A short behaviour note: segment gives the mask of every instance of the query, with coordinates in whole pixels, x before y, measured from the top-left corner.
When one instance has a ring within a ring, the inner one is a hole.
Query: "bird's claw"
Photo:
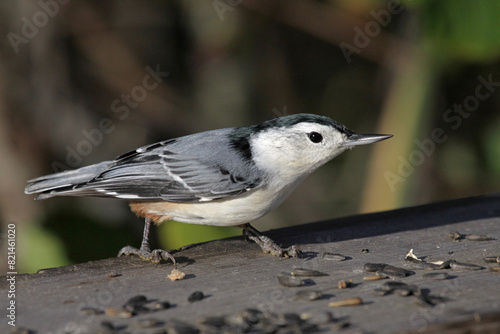
[[[300,258],[303,257],[303,254],[299,247],[293,245],[287,248],[283,248],[277,245],[273,240],[266,236],[262,235],[255,236],[251,235],[247,237],[252,240],[259,245],[264,253],[279,257],[285,257],[287,258],[292,257],[296,257]]]
[[[156,264],[160,263],[162,259],[166,261],[170,259],[176,267],[176,262],[174,257],[166,251],[161,249],[156,249],[152,251],[148,249],[138,249],[134,247],[130,246],[124,246],[119,252],[117,256],[119,257],[123,255],[137,255],[142,259],[146,261],[150,261]]]

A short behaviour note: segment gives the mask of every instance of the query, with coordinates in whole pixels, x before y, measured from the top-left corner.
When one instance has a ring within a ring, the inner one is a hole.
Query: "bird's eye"
[[[316,132],[310,132],[308,135],[309,139],[314,143],[319,143],[323,140],[323,136],[320,133]]]

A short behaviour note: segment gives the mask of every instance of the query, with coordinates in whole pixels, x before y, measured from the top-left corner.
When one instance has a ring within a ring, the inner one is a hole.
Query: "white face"
[[[333,127],[309,122],[302,122],[291,127],[283,128],[269,129],[261,132],[256,135],[251,137],[251,143],[253,159],[259,168],[264,170],[272,175],[277,175],[285,182],[292,182],[299,178],[304,177],[339,154],[347,149],[341,145],[346,141],[346,136]]]

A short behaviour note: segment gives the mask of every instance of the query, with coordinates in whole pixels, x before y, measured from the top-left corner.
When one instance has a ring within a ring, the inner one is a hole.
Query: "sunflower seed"
[[[309,276],[313,277],[320,276],[327,276],[327,274],[319,271],[315,270],[300,268],[295,268],[291,271],[291,275],[294,276]]]
[[[437,272],[435,273],[428,273],[423,275],[423,278],[437,280],[444,280],[450,278],[450,276],[445,272]]]
[[[277,277],[279,282],[282,286],[289,287],[296,287],[301,286],[304,284],[303,280],[298,277],[294,276],[291,275],[285,272],[283,272],[277,275]]]
[[[401,268],[389,265],[387,265],[381,270],[377,271],[377,274],[380,274],[385,275],[392,279],[397,278],[402,278],[411,275],[416,274],[412,271],[411,271]]]
[[[200,301],[205,297],[203,293],[204,292],[199,291],[195,291],[188,297],[188,301],[191,303],[193,302]]]
[[[466,235],[465,238],[466,239],[470,241],[485,241],[494,240],[494,238],[484,235],[476,235],[470,234],[472,235]]]
[[[328,252],[324,252],[326,253],[323,253],[322,257],[324,260],[340,262],[346,260],[347,257],[340,254]]]
[[[374,272],[379,271],[383,269],[387,266],[387,264],[379,263],[366,263],[365,265],[364,263],[363,269],[368,272]]]
[[[361,253],[370,253],[369,249],[365,248],[361,250]]]
[[[500,272],[500,267],[491,267],[490,270],[492,272]]]
[[[489,263],[500,263],[500,257],[490,256],[489,257],[485,257],[483,258],[484,262]]]
[[[84,307],[80,309],[80,314],[85,315],[89,315],[87,316],[94,315],[98,315],[103,313],[103,311],[96,308],[88,307]]]
[[[465,271],[473,271],[480,270],[484,269],[484,267],[477,265],[465,263],[455,262],[457,261],[451,261],[450,264],[450,268],[454,270]]]
[[[317,290],[299,290],[295,295],[296,299],[310,301],[316,300],[321,298],[322,296],[322,292]]]
[[[359,297],[353,297],[355,298],[350,298],[342,300],[332,302],[327,305],[330,307],[335,307],[350,306],[354,306],[361,305],[363,302],[361,298]]]

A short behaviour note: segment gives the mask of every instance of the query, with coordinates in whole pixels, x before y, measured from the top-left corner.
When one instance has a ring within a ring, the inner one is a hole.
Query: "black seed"
[[[438,269],[448,269],[450,268],[450,264],[453,262],[456,262],[453,260],[447,260],[442,263],[443,264],[438,265]]]
[[[242,311],[240,315],[245,322],[249,324],[254,324],[258,323],[262,321],[264,317],[264,315],[260,310],[254,309],[244,309],[246,310]]]
[[[199,333],[199,330],[191,325],[176,319],[172,319],[167,322],[166,327],[168,333],[183,334],[195,334]]]
[[[298,314],[294,313],[284,313],[286,314],[281,314],[277,317],[280,323],[281,322],[285,324],[283,325],[292,325],[301,324],[303,321],[301,317]]]
[[[313,277],[320,276],[327,276],[327,274],[319,271],[301,268],[296,268],[292,270],[291,275],[294,276],[309,276]]]
[[[283,272],[277,275],[277,277],[279,282],[282,286],[289,287],[295,287],[302,286],[304,283],[301,279],[295,276],[293,276],[285,272]]]
[[[393,291],[397,289],[409,289],[409,287],[406,283],[394,281],[390,281],[392,282],[387,282],[383,284],[382,285],[380,288],[387,291]]]
[[[197,320],[198,324],[203,326],[210,327],[220,328],[226,325],[227,324],[225,318],[220,316],[211,316],[207,317],[203,317]]]
[[[420,289],[415,285],[409,285],[406,287],[397,289],[398,294],[403,297],[413,295],[419,295],[420,293]]]
[[[423,277],[427,279],[440,280],[444,280],[449,278],[450,276],[445,272],[439,272],[435,273],[428,273],[423,275]]]
[[[133,297],[132,297],[126,302],[124,306],[126,305],[131,306],[131,307],[142,306],[147,303],[147,298],[143,295],[138,295]]]
[[[114,325],[109,321],[103,321],[100,323],[100,327],[103,329],[111,331],[114,331],[115,329]]]
[[[188,301],[192,303],[193,302],[199,301],[203,299],[205,297],[203,293],[200,291],[195,291],[188,297]]]
[[[368,272],[374,272],[379,271],[383,269],[387,266],[387,264],[379,263],[366,263],[365,265],[364,263],[363,269]]]

